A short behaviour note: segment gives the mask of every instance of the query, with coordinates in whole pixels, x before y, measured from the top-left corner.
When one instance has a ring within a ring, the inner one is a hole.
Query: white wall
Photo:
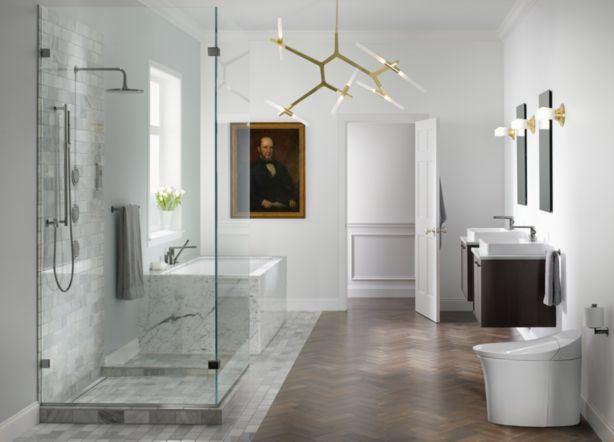
[[[583,329],[583,370],[582,395],[592,409],[586,409],[587,418],[603,437],[614,437],[614,339],[595,335],[583,326],[583,308],[594,302],[604,306],[610,325],[614,317],[614,298],[612,294],[612,248],[614,232],[610,227],[614,214],[614,188],[612,184],[612,167],[614,160],[611,131],[611,104],[614,100],[614,61],[611,55],[614,38],[614,3],[610,0],[579,2],[571,0],[539,0],[521,18],[504,39],[505,97],[505,123],[514,118],[514,109],[520,103],[527,102],[529,116],[538,108],[538,94],[551,88],[555,107],[563,101],[567,107],[568,120],[564,128],[553,124],[553,213],[539,211],[538,136],[528,135],[528,207],[516,205],[515,149],[510,141],[496,141],[505,153],[505,197],[507,212],[514,215],[519,223],[536,225],[539,236],[548,240],[563,252],[566,299],[558,309],[558,324],[561,329]],[[609,427],[609,433],[599,422],[598,413]]]
[[[347,223],[414,223],[414,132],[412,124],[396,124],[352,122],[347,125]]]
[[[36,311],[36,149],[37,21],[35,1],[9,0],[0,3],[0,57],[3,61],[0,70],[0,165],[0,184],[3,190],[2,215],[0,219],[0,280],[2,284],[0,297],[0,423],[37,400]]]
[[[414,260],[415,228],[414,224],[415,174],[414,124],[409,122],[350,121],[346,126],[347,185],[345,189],[347,197],[347,297],[407,297],[414,296],[415,281]]]
[[[492,130],[502,119],[502,45],[494,34],[459,33],[395,34],[377,33],[358,34],[341,32],[341,48],[343,52],[372,68],[378,67],[375,62],[354,46],[356,39],[386,56],[400,58],[402,67],[430,90],[425,96],[391,73],[382,77],[391,95],[406,106],[406,114],[429,114],[440,118],[441,170],[447,205],[449,234],[444,240],[442,255],[442,295],[444,308],[467,308],[460,292],[460,249],[457,238],[467,227],[491,224],[491,216],[504,210],[502,196],[503,152],[493,147]],[[336,96],[330,91],[322,90],[296,108],[297,113],[312,122],[306,131],[306,218],[302,220],[252,220],[241,232],[249,236],[249,254],[254,255],[285,255],[288,259],[288,306],[295,309],[345,309],[345,295],[341,296],[340,275],[345,273],[339,258],[345,239],[339,225],[340,218],[345,211],[344,196],[339,193],[339,173],[346,159],[339,154],[340,121],[353,115],[371,114],[399,116],[394,107],[360,88],[354,88],[355,98],[343,104],[338,117],[328,115]],[[318,69],[288,53],[280,63],[276,47],[268,41],[269,34],[242,34],[244,50],[249,49],[249,68],[244,70],[245,81],[249,81],[249,114],[240,106],[222,105],[221,119],[249,118],[253,121],[284,121],[264,102],[267,98],[284,105],[292,101],[319,81]],[[286,32],[286,43],[323,59],[332,49],[332,33]],[[352,73],[347,66],[334,61],[326,79],[342,86]],[[204,202],[202,211],[204,223],[201,231],[205,251],[213,239],[205,233],[211,232],[210,203]],[[232,33],[222,33],[222,57],[230,57]],[[227,180],[220,178],[220,204],[228,198]],[[221,205],[220,221],[231,225],[228,211]],[[220,137],[220,152],[227,151],[228,147],[222,127]],[[205,140],[205,156],[213,147]]]

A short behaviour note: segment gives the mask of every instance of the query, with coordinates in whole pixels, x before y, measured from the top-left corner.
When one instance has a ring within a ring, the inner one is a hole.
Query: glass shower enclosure
[[[216,8],[153,8],[142,6],[95,7],[89,1],[86,7],[39,6],[38,157],[38,266],[39,394],[42,422],[220,423],[220,407],[249,364],[249,264],[247,223],[239,236],[220,235],[220,210],[226,206],[220,197],[218,168],[228,155],[218,148],[219,69]],[[220,250],[232,250],[232,259],[220,259]]]

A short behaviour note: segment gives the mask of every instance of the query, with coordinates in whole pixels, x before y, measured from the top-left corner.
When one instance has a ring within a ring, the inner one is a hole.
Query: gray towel
[[[543,301],[544,304],[548,306],[555,306],[560,304],[562,300],[561,291],[559,260],[559,253],[556,251],[549,251],[546,253],[545,272],[545,295]]]
[[[116,261],[117,265],[116,274],[116,298],[128,300],[144,297],[144,283],[141,240],[140,221],[139,207],[135,205],[129,205],[123,208],[120,208],[117,216],[116,241]]]
[[[443,225],[447,220],[447,213],[445,205],[443,190],[441,181],[441,177],[439,180],[439,190],[440,210],[440,214],[439,227],[440,231],[443,227]],[[439,233],[438,237],[439,239],[439,248],[442,249],[442,233]]]
[[[439,180],[439,188],[440,210],[440,227],[444,226],[443,225],[447,220],[447,213],[445,205],[443,190],[441,181],[441,177]]]

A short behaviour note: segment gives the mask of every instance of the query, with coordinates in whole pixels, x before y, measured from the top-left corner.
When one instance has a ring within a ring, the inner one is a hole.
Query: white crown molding
[[[501,23],[497,31],[497,35],[502,41],[506,36],[513,28],[518,22],[524,14],[530,10],[538,0],[516,0],[516,1],[506,16]]]
[[[443,29],[437,30],[382,31],[372,31],[340,30],[341,40],[345,37],[353,39],[365,39],[369,41],[388,41],[392,39],[457,39],[480,40],[499,40],[498,32],[490,30],[473,30]],[[185,11],[178,7],[169,0],[138,0],[139,2],[201,42],[210,43],[213,30],[213,22],[210,29],[206,29]],[[271,21],[271,31],[233,29],[227,30],[219,29],[219,33],[232,40],[246,38],[250,40],[267,40],[275,35],[275,22]],[[306,39],[333,39],[334,30],[308,30],[294,31],[290,29],[285,29],[287,38]]]

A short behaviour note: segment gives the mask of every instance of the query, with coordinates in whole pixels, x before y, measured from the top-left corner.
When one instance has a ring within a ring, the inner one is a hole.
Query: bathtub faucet
[[[172,265],[177,264],[179,257],[184,250],[185,249],[195,249],[197,246],[188,246],[189,239],[181,246],[175,246],[169,247],[168,251],[164,256],[164,261],[168,264]],[[176,256],[175,254],[175,250],[180,249]]]

